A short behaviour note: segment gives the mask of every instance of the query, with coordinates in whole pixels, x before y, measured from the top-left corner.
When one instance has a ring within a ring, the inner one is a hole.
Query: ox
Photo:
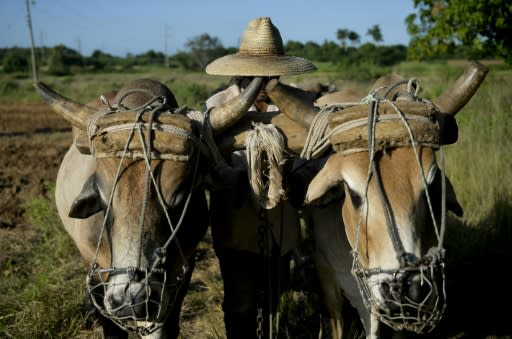
[[[412,333],[428,333],[434,329],[442,317],[446,305],[443,238],[446,208],[461,216],[462,209],[456,200],[454,190],[436,161],[436,152],[442,144],[453,143],[457,138],[457,128],[454,116],[472,96],[487,73],[487,68],[474,62],[454,85],[433,103],[417,98],[418,83],[411,81],[405,85],[391,86],[393,77],[384,80],[384,88],[378,83],[365,103],[335,106],[331,108],[327,135],[334,152],[319,160],[312,160],[312,167],[321,168],[308,187],[305,202],[309,204],[325,199],[327,192],[338,199],[333,201],[325,200],[323,207],[305,207],[305,216],[313,226],[316,245],[315,262],[334,337],[341,338],[343,334],[342,306],[346,298],[357,309],[368,338],[379,338],[391,329],[396,337]],[[288,117],[312,129],[318,109],[291,87],[272,81],[265,87],[269,96]]]
[[[140,79],[130,83],[101,101],[83,105],[58,94],[42,83],[36,83],[36,89],[57,113],[73,125],[74,140],[60,165],[56,185],[56,202],[58,211],[64,226],[90,268],[86,278],[89,298],[105,319],[103,329],[105,337],[127,337],[130,332],[153,338],[177,338],[179,331],[179,318],[181,306],[194,265],[194,250],[205,233],[208,223],[207,203],[202,184],[208,185],[208,175],[219,175],[216,169],[222,169],[222,162],[213,167],[198,162],[221,158],[217,150],[204,140],[214,131],[218,133],[232,124],[232,120],[245,113],[261,87],[261,79],[255,79],[242,96],[210,111],[207,121],[200,112],[186,109],[176,109],[177,103],[171,92],[163,84],[147,79]]]

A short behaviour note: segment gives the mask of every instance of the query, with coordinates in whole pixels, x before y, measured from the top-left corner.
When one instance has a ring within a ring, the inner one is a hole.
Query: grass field
[[[447,329],[443,337],[458,338],[511,338],[512,296],[508,291],[512,283],[508,270],[512,257],[512,130],[512,68],[499,64],[492,64],[488,75],[474,97],[456,116],[459,126],[459,141],[444,148],[447,175],[453,184],[464,213],[462,218],[450,218],[445,240],[448,258],[448,307],[446,315],[450,322],[442,325]],[[42,236],[40,241],[29,244],[20,240],[16,247],[16,261],[11,259],[0,262],[0,338],[101,338],[101,331],[85,328],[84,314],[81,310],[85,272],[76,250],[62,228],[52,201],[40,196],[35,196],[27,201],[27,224]],[[180,104],[199,109],[202,102],[212,90],[228,83],[229,78],[154,68],[148,68],[129,74],[81,74],[64,77],[52,77],[41,74],[40,79],[58,92],[82,102],[90,101],[103,92],[118,87],[132,79],[146,77],[160,80],[170,87]],[[223,284],[207,237],[200,245],[200,259],[193,278],[191,290],[186,298],[182,318],[182,338],[224,339],[221,305]],[[421,88],[420,97],[433,100],[463,72],[468,63],[462,62],[420,64],[406,62],[393,68],[380,70],[376,73],[396,72],[408,78],[414,77],[420,80]],[[338,88],[354,88],[364,93],[375,79],[355,80],[348,70],[338,70],[320,66],[320,71],[300,76],[283,78],[284,83],[318,82],[334,84]],[[32,88],[30,77],[0,74],[0,102],[36,103],[41,101]],[[316,338],[315,326],[311,326],[310,333],[301,328],[301,338]],[[311,319],[303,319],[303,324],[316,321],[314,312],[310,312]],[[48,183],[48,189],[53,190],[53,183]]]

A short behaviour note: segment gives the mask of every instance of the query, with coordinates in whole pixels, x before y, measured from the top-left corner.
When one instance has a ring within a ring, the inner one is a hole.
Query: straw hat
[[[246,76],[275,76],[300,74],[313,71],[317,69],[309,60],[297,57],[285,55],[282,39],[278,29],[272,23],[270,18],[266,17],[259,17],[249,22],[243,35],[241,40],[239,52],[219,58],[210,63],[206,68],[206,73],[215,75]]]

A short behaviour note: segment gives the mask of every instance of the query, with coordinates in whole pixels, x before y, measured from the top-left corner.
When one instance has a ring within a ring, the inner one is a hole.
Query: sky
[[[231,0],[81,0],[29,0],[35,44],[51,47],[61,44],[76,50],[86,57],[96,49],[112,55],[123,57],[129,53],[136,55],[152,50],[172,55],[179,51],[185,51],[187,41],[206,33],[218,39],[224,47],[238,47],[240,38],[248,22],[257,17],[263,16],[270,17],[274,25],[278,28],[285,44],[289,39],[304,43],[311,41],[321,44],[327,40],[337,42],[336,33],[338,29],[348,29],[359,34],[362,43],[372,41],[366,31],[375,25],[379,25],[383,38],[382,45],[401,44],[407,45],[409,40],[405,23],[406,16],[415,12],[413,0],[308,0],[259,0],[253,1]],[[30,47],[30,39],[24,0],[0,0],[0,48],[19,47]]]

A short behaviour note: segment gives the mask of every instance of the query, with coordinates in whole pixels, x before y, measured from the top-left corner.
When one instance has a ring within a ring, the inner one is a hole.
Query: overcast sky
[[[54,46],[61,43],[87,56],[97,49],[116,56],[124,56],[128,53],[139,54],[151,50],[172,54],[185,49],[185,42],[204,33],[218,38],[224,47],[238,47],[239,38],[250,20],[260,16],[269,16],[280,31],[284,42],[291,40],[302,42],[314,41],[320,44],[327,40],[337,42],[336,33],[337,29],[348,29],[359,33],[362,42],[373,41],[366,33],[373,25],[379,25],[383,36],[383,44],[408,44],[409,38],[406,31],[405,19],[408,14],[415,12],[412,0],[318,0],[314,1],[292,0],[260,0],[252,1],[230,0],[148,0],[144,1],[118,0],[30,0],[35,45]],[[30,39],[25,12],[25,0],[0,0],[0,47],[29,47]]]

